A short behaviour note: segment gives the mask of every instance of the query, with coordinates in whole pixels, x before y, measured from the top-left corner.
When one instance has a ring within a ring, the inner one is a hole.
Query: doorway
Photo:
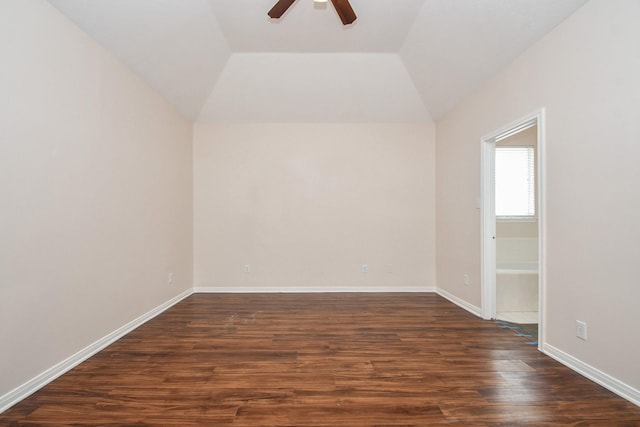
[[[481,140],[482,148],[482,312],[484,319],[497,319],[513,323],[538,324],[538,348],[544,341],[544,203],[543,183],[544,179],[544,110],[539,110],[492,133]]]

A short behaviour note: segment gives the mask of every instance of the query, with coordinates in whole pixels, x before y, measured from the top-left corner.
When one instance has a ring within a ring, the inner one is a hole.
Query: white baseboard
[[[606,388],[614,393],[640,407],[640,390],[636,389],[609,375],[587,364],[565,352],[545,342],[542,346],[542,352],[552,358],[589,379]]]
[[[480,308],[469,303],[444,290],[426,286],[390,287],[315,287],[216,287],[196,287],[185,291],[168,301],[158,306],[95,342],[11,391],[0,397],[0,413],[27,397],[133,330],[150,320],[187,297],[194,293],[300,293],[363,292],[367,293],[382,292],[435,292],[455,304],[478,317],[482,317]],[[546,343],[542,345],[542,352],[564,365],[640,407],[640,391],[556,348]]]
[[[571,369],[636,405],[640,407],[640,390],[637,389],[597,369],[562,351],[547,343],[542,343],[541,347],[541,351],[545,354],[561,363]],[[469,303],[442,289],[438,288],[435,292],[453,303],[475,315],[482,318],[482,313],[481,309]]]
[[[158,306],[107,335],[98,340],[76,353],[43,372],[30,380],[0,397],[0,414],[6,410],[72,369],[95,354],[133,330],[145,323],[193,293],[193,289],[188,289],[170,300]]]
[[[442,289],[436,288],[436,293],[453,303],[478,317],[482,318],[482,311],[480,308],[473,305],[450,293]]]
[[[395,293],[406,293],[435,292],[435,288],[427,286],[369,286],[365,287],[349,286],[312,286],[290,287],[241,286],[240,286],[196,286],[193,293]]]

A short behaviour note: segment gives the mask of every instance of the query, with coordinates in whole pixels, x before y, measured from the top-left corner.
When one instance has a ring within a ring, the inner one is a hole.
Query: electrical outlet
[[[172,271],[170,274],[169,272],[168,280],[168,284],[173,284],[174,280],[174,274]]]
[[[468,274],[464,274],[463,277],[463,282],[465,286],[468,286],[469,284],[469,276]]]
[[[367,273],[368,271],[368,266],[367,264],[363,264],[361,269],[362,273]]]
[[[577,337],[586,341],[587,339],[587,326],[586,322],[576,320],[576,335]]]
[[[249,264],[245,264],[244,267],[244,273],[251,273],[251,265]]]

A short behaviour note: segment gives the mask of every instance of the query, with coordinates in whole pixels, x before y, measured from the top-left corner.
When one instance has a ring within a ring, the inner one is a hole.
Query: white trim
[[[494,142],[508,137],[516,133],[534,126],[537,119],[539,124],[540,116],[544,115],[544,108],[542,108],[514,121],[487,135],[482,138],[483,141],[493,140]]]
[[[520,125],[516,125],[516,126],[512,128],[508,125],[509,131],[499,133],[499,135],[494,138],[496,142],[506,139],[516,134],[533,127],[537,124],[535,119],[532,119]]]
[[[549,344],[545,343],[542,348],[542,352],[552,358],[589,379],[602,386],[614,393],[640,407],[640,390],[637,389],[615,378],[596,368],[591,366],[553,346]]]
[[[546,283],[546,257],[547,251],[546,246],[547,242],[546,225],[546,163],[546,122],[545,109],[538,110],[537,129],[537,174],[538,212],[538,270],[539,268],[538,283],[539,316],[538,323],[538,349],[542,352],[542,347],[546,342],[546,298],[547,292]]]
[[[425,286],[368,286],[364,287],[352,286],[311,286],[289,287],[248,286],[198,286],[194,288],[194,293],[424,293],[431,293],[436,292],[435,287]]]
[[[483,318],[482,311],[479,307],[475,306],[460,298],[440,288],[436,288],[436,293],[446,299],[474,315],[481,318]]]
[[[542,351],[542,346],[546,341],[545,327],[546,269],[546,223],[545,198],[546,191],[545,172],[546,161],[545,156],[545,109],[541,108],[481,138],[481,147],[482,151],[481,162],[481,249],[481,311],[483,319],[493,319],[496,314],[496,248],[495,243],[496,229],[495,200],[494,191],[493,174],[487,172],[492,170],[495,146],[495,141],[508,135],[525,128],[537,125],[537,150],[536,154],[538,207],[537,205],[539,247],[538,248],[539,270],[538,281],[539,303],[539,329],[538,348]]]
[[[125,335],[158,315],[179,302],[193,293],[193,289],[188,289],[170,300],[156,307],[144,314],[98,340],[64,360],[60,362],[23,384],[12,390],[0,397],[0,413],[1,413],[40,389],[116,341]]]
[[[364,293],[379,292],[402,292],[406,293],[421,292],[434,292],[467,311],[479,317],[483,318],[481,309],[442,289],[427,286],[383,287],[295,287],[197,287],[183,291],[182,293],[133,320],[28,381],[0,397],[0,414],[14,405],[40,389],[135,329],[194,293],[318,293],[341,292],[360,292]],[[545,342],[540,349],[545,354],[636,405],[640,406],[640,391],[560,350]]]
[[[495,177],[493,172],[495,157],[495,145],[494,138],[484,139],[481,140],[482,148],[481,175],[481,286],[481,317],[486,320],[494,318],[496,314],[496,239],[495,190]]]

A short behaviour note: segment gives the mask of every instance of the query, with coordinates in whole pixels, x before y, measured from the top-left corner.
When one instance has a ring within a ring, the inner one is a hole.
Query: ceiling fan
[[[330,0],[336,10],[343,24],[344,25],[348,25],[354,22],[357,18],[355,13],[348,0]],[[279,0],[268,13],[268,16],[274,19],[280,18],[293,4],[297,0]]]

